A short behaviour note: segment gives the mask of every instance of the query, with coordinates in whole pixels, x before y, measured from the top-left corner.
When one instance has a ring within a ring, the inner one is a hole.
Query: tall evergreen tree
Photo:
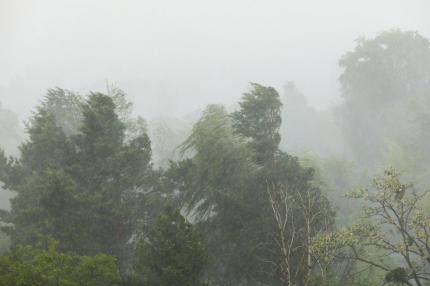
[[[119,119],[115,111],[115,105],[111,98],[98,92],[91,95],[86,105],[83,106],[83,119],[79,134],[73,139],[76,144],[78,163],[73,166],[72,173],[77,183],[78,188],[88,202],[87,215],[92,222],[90,231],[99,248],[96,250],[114,254],[118,257],[122,256],[125,245],[134,232],[136,220],[135,212],[139,208],[136,204],[144,191],[146,180],[150,178],[151,167],[150,163],[151,155],[150,141],[147,135],[143,134],[129,141],[125,141],[125,126]]]
[[[76,96],[70,99],[71,93],[50,91],[50,92],[41,106],[37,109],[29,123],[28,128],[29,139],[21,146],[21,158],[15,159],[1,158],[0,175],[7,188],[18,193],[12,202],[12,211],[3,213],[3,221],[9,223],[7,227],[13,243],[34,243],[37,232],[60,240],[59,248],[85,254],[108,253],[118,258],[123,270],[127,260],[129,247],[127,243],[131,238],[143,214],[144,197],[152,182],[151,151],[149,138],[142,128],[136,136],[126,137],[128,124],[122,122],[116,112],[118,108],[111,97],[100,93],[91,93],[85,101],[72,106],[79,107],[80,115],[76,115],[76,109],[69,110],[74,114],[67,114],[68,108],[57,114],[60,103],[76,103]]]

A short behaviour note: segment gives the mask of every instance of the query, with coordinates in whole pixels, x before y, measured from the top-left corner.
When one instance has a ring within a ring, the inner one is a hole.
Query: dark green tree
[[[115,111],[116,106],[111,98],[99,93],[94,93],[89,98],[82,111],[83,117],[80,133],[74,139],[78,151],[76,155],[77,162],[73,167],[72,174],[80,191],[87,202],[86,214],[91,223],[91,231],[93,240],[98,246],[94,251],[100,251],[112,254],[120,258],[127,242],[135,230],[137,219],[138,205],[151,174],[151,151],[149,138],[145,133],[126,142],[125,133],[126,126],[119,119]]]
[[[11,236],[13,244],[20,243],[35,243],[35,233],[50,230],[61,236],[66,235],[53,227],[52,222],[48,216],[49,211],[44,211],[42,205],[38,203],[46,193],[59,191],[63,196],[73,187],[66,174],[60,171],[67,168],[67,164],[73,157],[73,149],[70,141],[59,126],[57,126],[54,114],[46,106],[45,100],[34,114],[27,125],[28,138],[19,148],[21,152],[20,158],[8,158],[0,154],[0,179],[4,184],[6,189],[16,192],[16,196],[12,200],[12,209],[8,212],[3,211],[1,219],[6,225],[5,231]],[[66,189],[57,190],[59,184]],[[44,198],[45,207],[49,199]],[[65,219],[64,225],[68,224],[69,220]],[[35,221],[36,216],[42,221]],[[55,169],[58,173],[50,172]],[[58,180],[65,180],[58,184]],[[49,96],[45,99],[49,101]]]
[[[273,161],[276,153],[278,149],[281,138],[279,132],[282,120],[281,115],[281,110],[282,104],[278,93],[273,87],[266,87],[255,83],[251,83],[251,90],[243,95],[240,105],[240,110],[233,113],[233,124],[236,132],[247,138],[251,139],[249,144],[255,152],[257,163],[263,163],[268,161]]]
[[[288,228],[284,233],[296,232],[295,252],[293,256],[294,272],[302,274],[296,276],[294,282],[309,286],[309,279],[301,279],[312,271],[306,261],[309,256],[308,246],[310,238],[318,232],[327,229],[333,222],[333,215],[328,202],[319,190],[312,185],[313,171],[301,167],[297,159],[278,150],[281,104],[275,90],[253,84],[254,90],[244,96],[240,110],[229,116],[221,106],[210,106],[204,111],[201,119],[196,123],[190,136],[183,146],[192,158],[173,166],[179,175],[174,179],[182,178],[177,185],[186,206],[196,218],[198,227],[205,233],[205,243],[211,258],[207,273],[211,282],[218,285],[258,285],[263,282],[272,285],[281,285],[285,284],[281,262],[283,257],[277,243],[279,232],[267,191],[268,186],[276,186],[275,192],[279,193],[281,186],[286,186],[290,197],[296,196],[296,202],[304,201],[308,198],[312,200],[315,212],[313,221],[305,220],[310,217],[309,209],[296,205],[292,209],[296,218],[292,228]]]
[[[167,205],[154,223],[140,240],[137,245],[137,254],[135,266],[135,272],[142,285],[166,286],[170,285],[187,286],[203,285],[202,280],[207,260],[207,257],[199,236],[193,226],[171,205]]]
[[[60,249],[71,250],[81,254],[109,253],[119,259],[121,269],[124,270],[126,263],[129,259],[131,247],[128,242],[141,222],[145,211],[145,198],[154,179],[151,164],[151,153],[150,140],[142,128],[132,136],[127,136],[128,125],[119,118],[117,112],[119,108],[111,97],[100,93],[91,93],[85,101],[77,103],[73,94],[57,91],[51,91],[34,114],[28,125],[29,139],[20,147],[22,155],[19,159],[0,157],[0,180],[5,183],[6,188],[18,192],[12,203],[12,211],[1,214],[14,243],[34,243],[35,234],[51,235],[60,241]],[[57,116],[58,106],[68,102],[75,102],[81,113],[76,115],[76,109],[71,109],[72,114],[65,114],[70,109],[63,109]],[[78,130],[73,130],[78,123]]]
[[[86,219],[81,216],[80,208],[82,203],[79,198],[74,182],[65,172],[60,169],[47,169],[40,173],[35,173],[27,178],[26,182],[17,189],[18,195],[11,200],[12,208],[3,221],[14,225],[6,229],[11,236],[13,243],[35,243],[41,233],[51,235],[62,242],[59,247],[62,249],[69,249],[80,250],[85,240],[90,238],[85,235],[84,226]]]

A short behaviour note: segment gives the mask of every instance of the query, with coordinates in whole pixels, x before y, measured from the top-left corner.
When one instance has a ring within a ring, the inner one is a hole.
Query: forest
[[[294,82],[287,82],[281,91],[263,83],[251,82],[236,105],[210,104],[191,119],[172,121],[149,121],[136,113],[126,92],[114,84],[107,84],[106,90],[92,91],[85,94],[57,87],[49,88],[22,128],[16,112],[0,106],[0,286],[44,285],[190,286],[204,285],[225,286],[329,286],[430,285],[430,145],[430,41],[416,31],[388,30],[370,38],[359,38],[351,49],[339,58],[341,101],[329,110],[315,110]]]

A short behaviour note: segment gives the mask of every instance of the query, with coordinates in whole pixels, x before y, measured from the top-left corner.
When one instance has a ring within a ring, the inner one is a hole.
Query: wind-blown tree
[[[257,163],[261,164],[268,161],[273,161],[275,154],[278,150],[281,139],[279,132],[282,120],[281,115],[281,110],[282,104],[280,100],[279,95],[275,89],[271,87],[265,87],[256,83],[252,83],[250,91],[244,94],[240,103],[240,110],[232,114],[235,131],[246,138],[252,138],[249,144],[255,152]]]
[[[314,205],[316,213],[323,208],[327,207],[328,203],[319,191],[312,187],[312,170],[302,168],[297,159],[278,150],[278,145],[280,140],[279,129],[281,123],[280,112],[281,103],[275,89],[253,84],[250,91],[244,95],[240,110],[229,116],[221,106],[209,106],[195,125],[190,136],[183,146],[189,152],[190,158],[178,164],[174,164],[176,185],[181,192],[181,197],[200,227],[206,235],[205,241],[212,260],[209,266],[208,275],[213,283],[221,285],[259,285],[259,283],[268,283],[272,285],[288,285],[284,278],[282,263],[282,253],[277,244],[278,230],[267,191],[268,183],[277,187],[274,191],[278,192],[280,185],[288,186],[289,194],[312,192],[320,195],[321,199]],[[309,279],[299,279],[310,273],[308,265],[303,258],[308,252],[308,240],[304,229],[306,212],[295,206],[294,211],[297,216],[293,228],[297,233],[297,243],[292,264],[296,265],[294,271],[304,275],[296,275],[294,283],[308,283]],[[308,225],[313,229],[307,233],[312,236],[317,233],[318,225],[325,214],[320,214],[317,219]],[[329,210],[328,219],[333,215]]]
[[[195,152],[192,161],[194,168],[190,184],[193,189],[183,194],[185,201],[191,208],[198,205],[197,211],[201,212],[200,216],[206,217],[213,211],[217,212],[215,202],[219,196],[230,195],[234,192],[238,192],[245,185],[248,178],[247,174],[252,173],[253,164],[250,158],[252,154],[246,147],[246,141],[239,136],[235,135],[232,126],[232,121],[223,106],[217,105],[211,105],[206,108],[201,118],[193,127],[192,133],[182,145],[183,152]]]
[[[150,140],[142,128],[135,136],[127,137],[127,125],[122,122],[116,113],[117,107],[111,97],[100,93],[92,93],[79,105],[81,116],[61,114],[62,121],[57,121],[55,110],[56,102],[69,102],[70,93],[49,93],[45,100],[33,115],[28,126],[29,139],[20,147],[21,155],[19,159],[0,159],[0,180],[4,182],[8,189],[16,191],[17,195],[12,201],[12,211],[3,214],[2,220],[8,224],[7,228],[13,243],[36,243],[36,233],[48,234],[59,240],[60,249],[75,251],[80,254],[96,254],[102,252],[111,254],[118,258],[123,270],[128,259],[127,243],[135,231],[144,211],[144,198],[152,183],[151,155]],[[77,122],[68,122],[71,117],[75,119],[80,117],[78,130],[66,134],[66,126],[75,126]]]
[[[76,93],[66,90],[65,90],[58,87],[53,89],[49,89],[45,98],[42,103],[40,108],[45,110],[52,114],[55,119],[56,125],[62,129],[66,136],[74,135],[78,133],[80,125],[82,119],[81,106],[84,102],[84,97]]]
[[[205,285],[202,281],[202,279],[207,261],[207,257],[199,236],[193,225],[186,220],[172,205],[167,205],[153,224],[149,228],[146,233],[139,241],[136,248],[136,260],[134,268],[137,279],[141,285],[165,285],[192,286]]]
[[[206,108],[201,118],[194,126],[190,136],[183,145],[183,150],[193,156],[189,159],[173,164],[169,170],[170,176],[181,193],[181,199],[190,216],[196,220],[198,226],[205,235],[204,239],[210,257],[208,275],[212,282],[223,285],[237,285],[248,279],[245,275],[258,269],[250,269],[257,264],[252,263],[253,252],[249,246],[252,242],[251,229],[245,231],[247,222],[253,219],[252,214],[247,208],[252,205],[252,197],[248,195],[246,187],[255,172],[255,165],[251,159],[252,155],[244,139],[234,134],[230,116],[222,106],[212,105]]]
[[[259,202],[259,212],[255,217],[261,216],[260,222],[255,227],[263,231],[258,240],[259,247],[256,254],[262,262],[259,268],[263,270],[262,280],[267,280],[267,274],[275,277],[272,283],[279,283],[283,285],[290,285],[294,284],[309,285],[311,281],[311,272],[315,264],[311,256],[310,249],[311,238],[320,232],[328,230],[333,223],[333,213],[327,200],[320,190],[312,185],[313,170],[301,167],[297,159],[279,150],[280,137],[279,130],[282,122],[281,113],[282,104],[276,90],[253,83],[253,88],[249,93],[245,93],[240,104],[241,109],[233,114],[235,132],[246,138],[250,147],[256,154],[256,162],[260,167],[251,186],[255,195],[254,200]],[[288,251],[284,243],[288,241]],[[270,216],[273,220],[267,220]],[[282,216],[282,220],[278,219]]]

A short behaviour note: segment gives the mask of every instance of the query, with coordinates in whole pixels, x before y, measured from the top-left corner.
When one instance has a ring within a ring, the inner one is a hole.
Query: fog
[[[300,1],[223,1],[118,1],[0,0],[0,285],[209,286],[243,285],[256,286],[331,286],[430,285],[430,36],[429,1],[364,0]]]
[[[424,36],[430,36],[430,21],[426,12],[430,7],[428,1],[195,1],[29,1],[1,0],[0,5],[0,100],[5,107],[13,110],[25,118],[49,88],[57,86],[75,91],[106,90],[106,80],[121,87],[135,104],[137,112],[147,118],[163,115],[181,116],[215,102],[229,104],[235,103],[246,89],[249,82],[257,82],[280,89],[288,81],[294,81],[313,107],[323,109],[339,101],[339,89],[337,79],[340,73],[337,63],[341,55],[354,46],[354,40],[362,36],[371,37],[387,29],[417,30]]]

